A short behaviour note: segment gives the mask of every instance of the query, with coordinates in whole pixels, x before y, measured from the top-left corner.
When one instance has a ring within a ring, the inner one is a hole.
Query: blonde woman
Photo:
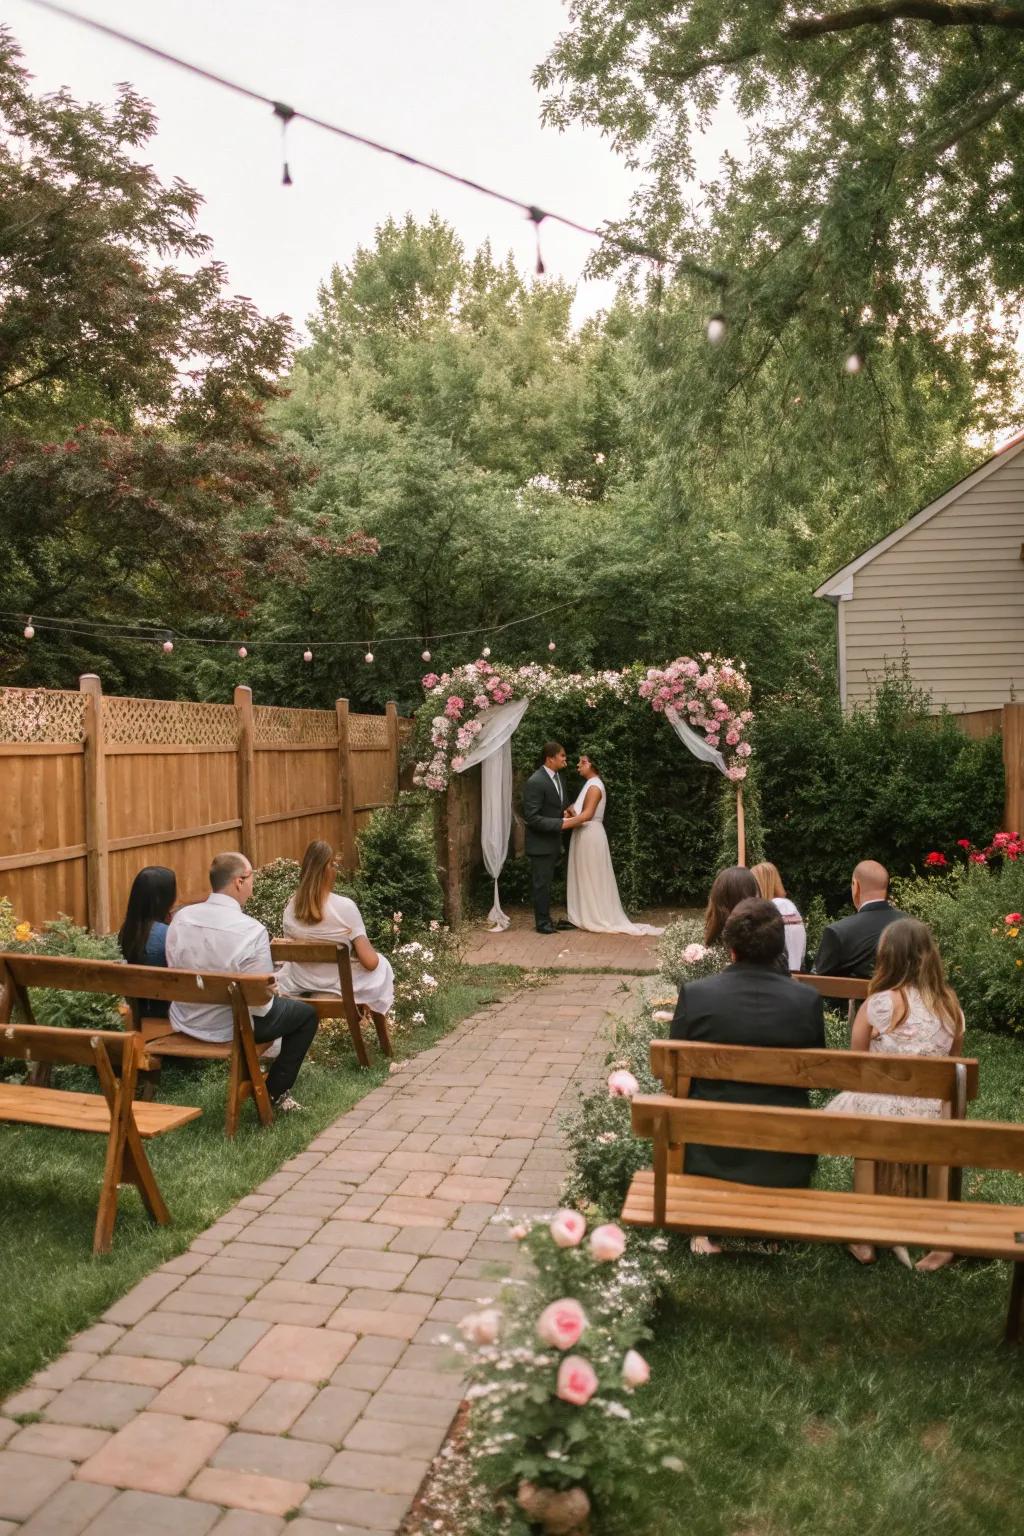
[[[787,961],[790,972],[800,972],[804,965],[807,940],[805,924],[795,904],[788,898],[777,867],[768,861],[754,865],[751,871],[763,899],[771,901],[783,917]]]
[[[389,959],[377,953],[369,941],[359,909],[353,901],[332,891],[338,865],[332,847],[324,841],[314,841],[308,846],[302,860],[298,889],[285,908],[282,930],[286,939],[323,940],[345,944],[349,947],[355,1002],[376,1013],[387,1014],[394,1004],[394,975]],[[339,993],[341,989],[336,965],[287,962],[278,976],[280,992],[293,995],[309,992]]]
[[[964,1020],[957,996],[946,981],[941,957],[929,928],[917,919],[904,917],[889,925],[882,933],[867,999],[858,1010],[852,1030],[851,1050],[922,1056],[955,1056],[961,1052]],[[826,1111],[864,1115],[942,1117],[943,1102],[913,1097],[846,1091],[827,1104]],[[915,1166],[854,1160],[854,1189],[861,1192],[919,1196],[927,1194],[927,1169]],[[915,1267],[920,1271],[933,1271],[951,1262],[953,1253],[935,1250],[924,1256]],[[862,1264],[876,1259],[873,1244],[853,1244],[849,1249]],[[892,1250],[902,1264],[912,1267],[906,1248],[897,1246]]]

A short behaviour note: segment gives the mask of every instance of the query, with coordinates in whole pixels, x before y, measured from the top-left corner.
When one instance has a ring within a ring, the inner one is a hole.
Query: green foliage
[[[0,897],[0,947],[5,947],[14,937],[17,924],[17,918],[10,900],[6,897]]]
[[[359,836],[359,870],[355,896],[372,943],[386,945],[392,940],[394,914],[401,913],[402,934],[411,937],[430,931],[430,924],[439,922],[443,914],[443,899],[437,872],[432,811],[419,796],[403,795],[398,805],[377,809]]]
[[[892,895],[897,904],[929,925],[939,945],[948,979],[960,998],[968,1030],[978,1028],[1024,1035],[1024,944],[1021,924],[1006,924],[1007,915],[1024,913],[1024,862],[1004,861],[997,867],[960,865],[941,875],[924,875],[896,881]]]
[[[255,869],[251,896],[246,905],[246,913],[264,925],[272,939],[283,937],[283,916],[285,907],[298,888],[300,865],[296,860],[280,858]]]
[[[818,894],[833,914],[848,898],[849,874],[860,858],[877,858],[895,875],[916,872],[926,851],[966,837],[980,844],[1002,815],[1003,777],[1000,737],[972,740],[959,730],[951,716],[929,714],[927,696],[914,688],[904,671],[890,673],[868,706],[844,717],[837,700],[800,693],[767,701],[757,714],[756,732],[767,857],[778,866],[788,891],[802,910]]]
[[[660,974],[676,990],[687,981],[697,980],[719,972],[728,962],[727,951],[720,945],[705,946],[703,937],[704,929],[703,918],[682,918],[667,927],[658,945],[658,958]]]
[[[30,1001],[36,1023],[52,1027],[108,1030],[123,1028],[117,998],[84,992],[30,989]],[[25,940],[9,942],[12,952],[90,960],[122,960],[116,936],[98,935],[75,923],[66,915],[45,923],[40,932]]]

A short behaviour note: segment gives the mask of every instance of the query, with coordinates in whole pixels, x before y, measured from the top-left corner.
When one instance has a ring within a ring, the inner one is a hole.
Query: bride
[[[564,828],[573,830],[568,865],[567,907],[569,920],[576,928],[595,932],[622,933],[637,936],[658,936],[665,930],[648,925],[631,923],[622,909],[603,821],[607,796],[603,783],[591,758],[582,754],[578,763],[578,771],[585,781],[583,789],[572,807],[565,812]]]

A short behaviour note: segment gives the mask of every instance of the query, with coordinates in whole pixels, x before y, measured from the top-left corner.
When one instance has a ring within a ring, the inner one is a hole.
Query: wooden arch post
[[[736,789],[736,818],[737,840],[737,864],[742,867],[746,866],[745,816],[742,782],[737,782]]]

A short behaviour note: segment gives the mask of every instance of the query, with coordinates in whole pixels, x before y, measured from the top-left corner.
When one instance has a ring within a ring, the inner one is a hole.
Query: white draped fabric
[[[696,732],[681,719],[675,710],[668,707],[665,711],[666,717],[678,737],[695,757],[716,767],[724,775],[728,773],[722,753],[717,749],[712,747]]]
[[[510,926],[510,920],[500,906],[498,879],[506,857],[512,822],[512,763],[511,740],[528,707],[529,700],[522,699],[493,706],[480,716],[482,727],[458,771],[462,773],[481,763],[481,845],[485,867],[494,881],[494,901],[488,916],[493,931],[502,931]]]

